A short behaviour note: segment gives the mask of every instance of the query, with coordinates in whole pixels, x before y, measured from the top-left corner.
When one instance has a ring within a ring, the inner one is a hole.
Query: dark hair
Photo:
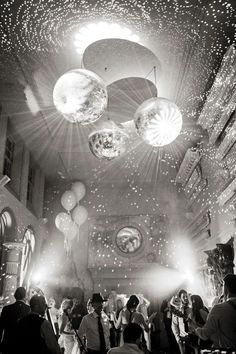
[[[140,338],[143,332],[142,328],[137,324],[135,323],[129,323],[124,330],[123,334],[124,342],[127,343],[135,343],[136,341],[136,340]]]
[[[18,287],[15,292],[14,295],[15,299],[18,300],[23,300],[26,296],[26,289],[23,287]]]
[[[181,289],[180,291],[179,289],[178,296],[180,298],[182,294],[187,294],[187,291],[183,289]]]
[[[208,312],[207,308],[204,306],[202,298],[198,295],[191,295],[192,307],[192,309],[193,315],[197,323],[198,324],[202,326],[206,323],[205,322],[202,317],[200,311],[202,309],[203,309],[207,312]]]
[[[232,294],[236,294],[236,275],[234,274],[227,274],[224,278],[223,280],[225,285],[230,293]]]
[[[37,308],[39,306],[45,306],[45,308],[47,307],[45,297],[41,295],[33,295],[30,300],[30,306],[31,310]]]
[[[138,306],[139,302],[139,300],[137,296],[135,295],[131,295],[126,305],[127,309],[130,310],[130,309]]]

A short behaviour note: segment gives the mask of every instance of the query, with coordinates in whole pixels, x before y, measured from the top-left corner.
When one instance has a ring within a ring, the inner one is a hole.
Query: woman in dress
[[[137,307],[139,304],[139,300],[137,296],[135,295],[131,295],[127,303],[125,308],[120,312],[118,319],[117,320],[115,314],[114,317],[114,322],[116,329],[121,328],[121,334],[120,345],[124,344],[123,343],[123,332],[126,326],[130,323],[134,323],[139,324],[147,333],[149,330],[149,325],[152,321],[156,315],[156,313],[153,313],[146,321],[145,319],[142,313],[141,313],[137,311]]]
[[[202,298],[198,295],[191,295],[191,299],[192,309],[188,319],[189,325],[189,338],[192,345],[196,353],[199,352],[199,349],[205,349],[210,347],[212,343],[210,342],[212,341],[204,341],[197,337],[194,333],[194,329],[197,327],[203,327],[206,322],[207,317],[209,312],[207,308],[204,305]]]
[[[59,332],[60,336],[59,341],[60,346],[64,348],[64,354],[71,354],[74,346],[75,341],[74,334],[75,334],[71,324],[70,318],[70,314],[73,306],[73,301],[69,299],[64,299],[62,302],[60,309],[58,324],[59,322]]]

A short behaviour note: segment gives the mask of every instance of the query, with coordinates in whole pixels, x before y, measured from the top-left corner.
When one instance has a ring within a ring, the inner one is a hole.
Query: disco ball
[[[164,98],[153,98],[147,100],[141,104],[135,113],[134,117],[135,119],[135,124],[138,135],[148,144],[157,147],[161,147],[169,144],[174,141],[179,134],[181,130],[182,126],[182,116],[176,104]]]
[[[96,158],[101,159],[111,160],[123,154],[126,150],[128,139],[128,134],[125,132],[123,127],[118,125],[111,121],[108,121],[98,126],[96,130],[91,133],[88,138],[89,142],[89,146],[91,151]]]
[[[75,69],[77,70],[72,70],[66,73],[59,78],[54,87],[53,94],[53,98],[54,104],[59,112],[63,115],[65,119],[73,123],[79,122],[83,125],[92,123],[99,119],[103,114],[106,108],[108,99],[106,87],[101,78],[91,71],[82,69]]]

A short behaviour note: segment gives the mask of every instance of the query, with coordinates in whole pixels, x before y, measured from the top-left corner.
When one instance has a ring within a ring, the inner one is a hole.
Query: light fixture
[[[111,160],[123,154],[126,150],[128,139],[128,134],[124,130],[122,126],[115,123],[111,120],[108,120],[104,122],[99,122],[95,130],[88,136],[89,144],[90,149],[94,156],[100,159]]]
[[[134,117],[135,119],[135,124],[138,135],[148,144],[157,147],[161,147],[169,144],[174,141],[179,134],[181,130],[182,126],[182,116],[176,104],[164,98],[159,98],[155,97],[147,100],[141,104],[135,113]]]
[[[74,43],[76,50],[79,54],[83,54],[85,50],[90,44],[95,42],[99,40],[111,38],[125,39],[134,42],[139,42],[139,37],[131,32],[131,30],[125,27],[123,27],[118,24],[111,23],[105,22],[95,23],[89,24],[81,28],[78,33],[75,34],[74,39],[75,37]]]
[[[104,83],[100,77],[91,71],[83,69],[76,69],[68,72],[61,76],[57,81],[54,87],[53,94],[53,98],[54,104],[59,112],[63,115],[64,118],[70,122],[75,123],[77,122],[83,125],[92,123],[99,119],[103,114],[106,108],[108,99],[106,87]]]

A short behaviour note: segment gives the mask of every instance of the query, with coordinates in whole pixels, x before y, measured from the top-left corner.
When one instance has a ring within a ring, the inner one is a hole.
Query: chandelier
[[[138,134],[146,143],[155,147],[161,147],[169,144],[175,140],[179,134],[181,130],[182,126],[182,116],[176,104],[164,98],[159,98],[155,97],[147,100],[141,104],[135,113],[134,117],[135,121],[136,130]]]
[[[129,135],[125,132],[123,127],[119,123],[119,125],[110,120],[103,122],[99,122],[97,128],[88,136],[89,144],[90,149],[94,156],[99,159],[111,160],[123,154],[126,150],[128,139]]]
[[[108,99],[106,87],[101,78],[91,71],[83,69],[75,69],[77,70],[72,70],[66,73],[59,78],[54,87],[53,94],[53,101],[58,111],[62,114],[64,118],[70,122],[75,123],[77,122],[83,125],[92,123],[99,119],[103,114],[106,108]]]

